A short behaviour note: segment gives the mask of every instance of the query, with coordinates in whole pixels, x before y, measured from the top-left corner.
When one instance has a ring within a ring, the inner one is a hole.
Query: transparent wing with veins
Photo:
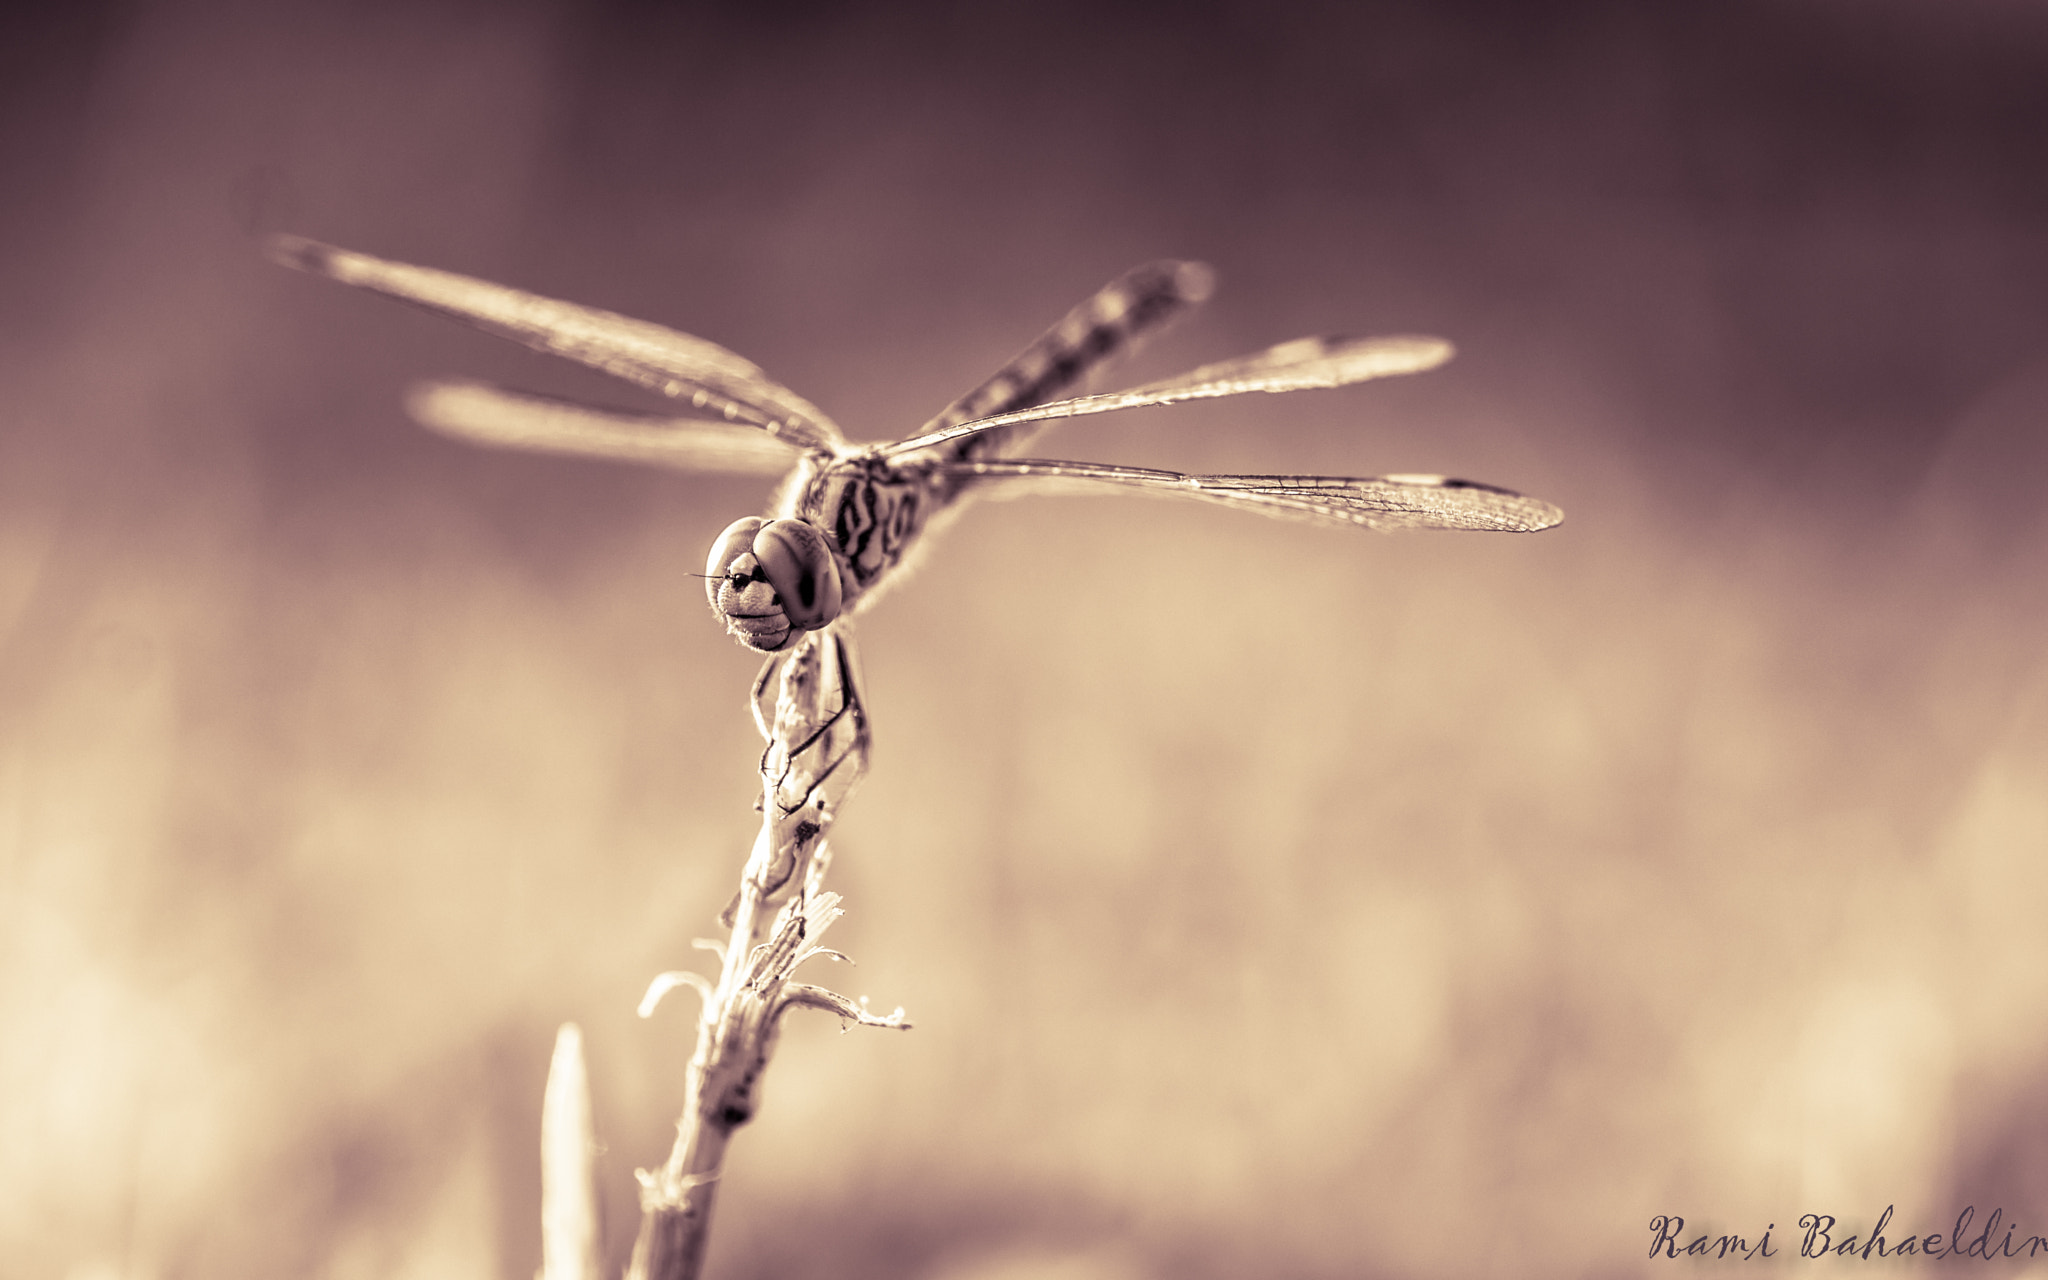
[[[541,395],[507,390],[476,381],[450,380],[421,385],[408,398],[408,409],[419,422],[446,434],[489,445],[595,456],[688,470],[778,474],[789,466],[792,452],[784,441],[732,423],[596,408]],[[1450,343],[1430,337],[1385,337],[1366,339],[1305,338],[1124,391],[1067,399],[961,424],[886,446],[885,455],[900,456],[976,438],[1012,425],[1241,394],[1338,387],[1373,378],[1424,371],[1447,361],[1453,353]]]
[[[438,432],[484,445],[603,458],[696,471],[780,476],[789,470],[795,455],[788,443],[755,429],[730,423],[596,408],[537,394],[511,391],[480,382],[450,380],[423,384],[410,391],[405,404],[416,421]]]
[[[713,342],[611,312],[552,299],[446,271],[385,260],[282,234],[269,240],[269,255],[282,264],[382,294],[451,317],[545,353],[561,356],[771,435],[798,449],[835,449],[844,443],[841,433],[825,414],[800,396],[769,379],[757,366]]]
[[[1534,532],[1557,525],[1564,518],[1556,506],[1493,486],[1436,475],[1394,475],[1372,478],[1307,475],[1194,475],[1137,468],[1052,460],[1000,459],[943,463],[940,469],[949,474],[994,482],[1006,490],[1030,489],[1065,493],[1107,493],[1118,487],[1164,496],[1185,497],[1269,515],[1380,530],[1421,529]]]
[[[1451,344],[1439,338],[1403,336],[1359,339],[1304,338],[1277,345],[1264,351],[1201,367],[1182,375],[1123,391],[1059,400],[946,427],[893,444],[886,452],[898,454],[945,446],[953,453],[964,439],[1026,423],[1255,392],[1278,393],[1299,390],[1338,387],[1375,378],[1426,371],[1447,361],[1454,354]]]
[[[1111,465],[999,457],[1035,423],[1187,400],[1332,387],[1433,368],[1452,356],[1450,343],[1427,337],[1305,338],[1121,392],[1046,401],[1207,296],[1213,279],[1202,264],[1161,260],[1125,274],[1072,312],[989,380],[942,412],[917,436],[883,447],[884,457],[937,451],[937,470],[1007,490],[1044,489],[1101,493],[1117,488],[1192,498],[1262,513],[1379,529],[1428,528],[1536,531],[1561,521],[1557,507],[1492,486],[1437,476],[1374,477],[1191,475]],[[580,454],[690,469],[772,474],[785,470],[792,450],[850,453],[838,429],[821,411],[724,347],[658,325],[434,269],[393,262],[289,235],[270,241],[271,255],[282,263],[417,305],[716,413],[721,420],[608,411],[470,382],[433,383],[413,393],[409,407],[421,422],[443,432],[487,444]]]

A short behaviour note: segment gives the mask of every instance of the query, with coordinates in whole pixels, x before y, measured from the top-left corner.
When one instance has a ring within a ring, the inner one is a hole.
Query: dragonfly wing
[[[1434,337],[1401,336],[1358,339],[1315,337],[1293,340],[1257,353],[1205,366],[1182,375],[1123,391],[1055,401],[952,426],[891,445],[890,454],[934,448],[966,437],[1030,422],[1087,415],[1153,405],[1258,392],[1272,393],[1338,387],[1375,378],[1426,371],[1447,361],[1455,352],[1450,342]]]
[[[405,403],[414,420],[438,432],[486,445],[622,460],[696,471],[778,475],[787,471],[794,461],[791,446],[754,428],[729,423],[599,409],[540,395],[510,391],[479,382],[451,381],[422,384],[410,392]]]
[[[919,436],[945,433],[962,424],[1007,414],[1046,402],[1070,388],[1111,357],[1131,349],[1138,337],[1155,330],[1206,298],[1213,288],[1213,273],[1203,263],[1161,260],[1128,271],[1075,309],[980,386],[954,402],[921,429]],[[1032,419],[1021,418],[985,426],[973,434],[986,436],[965,449],[978,457],[996,452],[1017,433],[1003,429]]]
[[[964,460],[941,467],[947,474],[999,483],[1006,489],[1032,488],[1066,493],[1105,492],[1115,486],[1212,502],[1269,515],[1385,530],[1425,528],[1533,533],[1560,524],[1564,514],[1551,504],[1490,485],[1435,475],[1396,475],[1368,478],[1297,475],[1195,475],[1097,464],[1028,459]]]
[[[441,270],[388,261],[294,236],[278,235],[269,240],[270,256],[283,264],[386,295],[453,318],[543,352],[561,356],[774,435],[801,449],[831,448],[843,442],[839,431],[817,407],[767,378],[759,368],[715,343],[619,314],[552,299]]]
[[[1264,351],[1208,365],[1179,376],[1135,388],[1120,394],[1137,405],[1258,392],[1278,392],[1337,387],[1376,378],[1422,372],[1439,366],[1451,358],[1455,349],[1443,338],[1405,335],[1369,338],[1309,337],[1282,343]]]

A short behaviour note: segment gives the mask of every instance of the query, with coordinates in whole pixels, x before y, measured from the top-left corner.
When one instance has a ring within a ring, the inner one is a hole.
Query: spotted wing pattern
[[[1426,529],[1533,532],[1560,524],[1563,512],[1550,504],[1490,485],[1435,475],[1394,475],[1372,478],[1303,475],[1196,475],[1108,465],[1033,459],[964,460],[940,467],[945,473],[999,483],[1004,488],[1076,493],[1103,493],[1115,485],[1168,496],[1186,497],[1267,514],[1383,530]]]
[[[386,295],[456,319],[546,353],[565,357],[664,395],[689,401],[693,407],[762,430],[801,449],[833,449],[844,441],[829,418],[803,398],[771,381],[758,367],[715,343],[611,312],[555,300],[446,271],[384,260],[294,236],[278,235],[268,243],[272,258],[283,264]]]
[[[990,419],[1042,404],[1075,385],[1092,370],[1207,297],[1213,287],[1213,273],[1202,263],[1162,260],[1130,270],[1075,309],[980,386],[955,401],[920,430],[919,437],[943,436],[962,424]],[[1019,417],[962,434],[975,436],[958,447],[963,456],[986,457],[1022,441],[1016,427],[1036,419]]]
[[[1275,393],[1342,386],[1374,378],[1426,371],[1452,358],[1453,346],[1439,338],[1402,336],[1361,339],[1304,338],[1125,391],[1060,400],[962,423],[900,442],[885,451],[894,455],[946,445],[963,438],[1024,423],[1256,392]]]
[[[791,467],[795,454],[788,444],[757,429],[731,423],[599,409],[532,393],[512,391],[479,382],[453,380],[422,384],[407,396],[407,409],[418,422],[444,434],[485,445],[604,458],[703,472],[781,475]]]

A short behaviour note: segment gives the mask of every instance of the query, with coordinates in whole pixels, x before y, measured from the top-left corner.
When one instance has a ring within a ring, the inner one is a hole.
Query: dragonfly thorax
[[[707,595],[731,634],[748,647],[763,652],[779,652],[795,644],[805,632],[828,626],[842,611],[842,585],[837,559],[822,532],[804,520],[750,517],[731,524],[714,544],[707,562]]]
[[[872,588],[902,561],[934,510],[947,504],[952,496],[945,481],[921,459],[895,459],[863,451],[831,462],[802,485],[796,497],[796,513],[827,531],[840,557],[849,604]]]

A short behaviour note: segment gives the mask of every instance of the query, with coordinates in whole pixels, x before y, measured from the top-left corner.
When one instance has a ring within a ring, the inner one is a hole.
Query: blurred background
[[[537,1266],[537,1109],[555,1025],[581,1022],[592,1059],[611,1265],[622,1265],[638,1215],[632,1173],[667,1153],[695,1018],[686,993],[644,1023],[631,1011],[653,973],[694,963],[753,836],[752,658],[720,634],[692,574],[724,524],[763,505],[766,484],[469,449],[417,430],[399,407],[412,380],[462,374],[631,407],[630,388],[262,260],[252,234],[280,228],[662,321],[731,346],[868,438],[904,435],[1118,271],[1160,255],[1213,262],[1218,296],[1118,374],[1145,379],[1308,333],[1440,333],[1461,349],[1444,370],[1360,388],[1144,411],[1063,427],[1038,452],[1189,471],[1452,472],[1541,495],[1569,516],[1542,536],[1359,536],[1163,502],[1050,498],[977,507],[860,626],[877,754],[834,839],[851,969],[810,975],[915,1019],[904,1036],[794,1020],[725,1175],[711,1274],[935,1279],[1646,1275],[1653,1214],[1795,1250],[1800,1214],[1945,1232],[1966,1204],[2048,1236],[2048,519],[2048,9],[2022,0],[1745,0],[1724,4],[899,5],[225,4],[130,0],[4,20],[0,89],[0,1274],[63,1279],[525,1277]]]

